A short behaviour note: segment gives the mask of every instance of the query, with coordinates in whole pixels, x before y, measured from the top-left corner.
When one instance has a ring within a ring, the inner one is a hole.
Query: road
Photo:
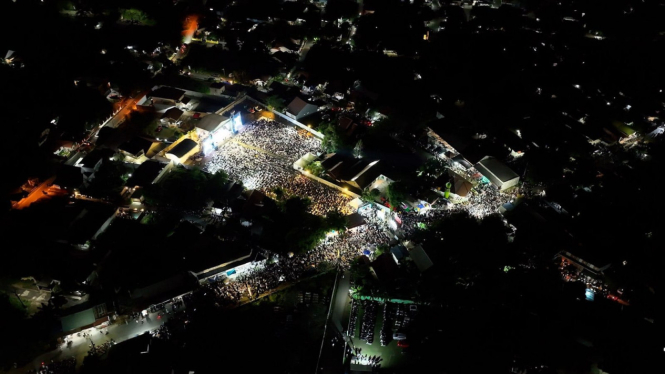
[[[39,186],[35,187],[29,195],[13,205],[13,209],[22,209],[26,208],[32,204],[45,196],[44,193],[55,180],[55,175],[40,184]]]
[[[343,318],[345,313],[345,309],[349,304],[350,296],[349,298],[350,282],[351,275],[349,271],[345,271],[339,281],[338,286],[336,292],[334,296],[334,300],[332,316],[332,320],[334,324],[340,333],[343,332],[344,328]]]
[[[93,328],[89,337],[74,336],[71,346],[63,344],[58,348],[50,352],[40,355],[31,362],[20,368],[8,371],[9,374],[17,374],[26,373],[30,370],[38,369],[42,362],[58,361],[73,356],[77,358],[77,369],[81,366],[84,358],[87,354],[90,347],[91,340],[97,345],[104,344],[112,339],[117,343],[133,338],[141,334],[157,329],[162,323],[167,321],[170,314],[165,315],[159,319],[157,313],[150,313],[143,324],[131,321],[127,324],[122,322],[114,324],[101,330],[110,332],[108,335],[98,332],[101,331]]]

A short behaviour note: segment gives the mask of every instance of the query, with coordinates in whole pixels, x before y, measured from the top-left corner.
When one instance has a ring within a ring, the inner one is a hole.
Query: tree
[[[309,208],[311,205],[311,201],[308,197],[292,196],[284,202],[282,209],[285,214],[294,218],[302,217],[308,213]]]
[[[127,179],[129,170],[122,162],[116,161],[110,161],[104,160],[88,187],[84,188],[84,192],[93,196],[104,198],[114,197],[119,194]]]
[[[216,200],[223,198],[225,194],[223,188],[228,181],[228,174],[222,170],[218,170],[215,174],[210,175],[206,183],[206,193],[211,199]]]
[[[364,154],[364,146],[362,140],[358,140],[358,141],[355,146],[353,151],[354,157],[358,158],[362,158]]]
[[[322,176],[325,171],[325,170],[320,161],[314,161],[307,165],[306,165],[304,169],[310,173],[315,176]]]
[[[325,220],[325,225],[326,231],[331,230],[341,231],[339,232],[345,231],[348,224],[348,218],[340,212],[335,210],[335,211],[331,210],[326,213]]]
[[[404,183],[399,181],[397,181],[388,185],[387,190],[387,194],[388,200],[390,204],[394,209],[400,205],[406,198],[408,194],[406,187]]]
[[[223,196],[221,187],[228,181],[228,176],[223,172],[218,172],[213,175],[205,173],[197,168],[189,170],[184,168],[175,168],[164,181],[157,185],[151,185],[145,188],[144,196],[149,204],[160,205],[166,205],[176,207],[183,209],[198,209],[204,207],[207,202],[212,199],[217,199]]]
[[[268,97],[266,101],[266,103],[270,109],[272,109],[276,111],[280,111],[284,109],[285,107],[285,100],[280,97],[277,95],[273,95],[269,97]]]
[[[248,73],[244,70],[236,70],[232,72],[233,76],[233,80],[237,83],[245,84],[249,83]]]
[[[275,195],[276,199],[279,201],[283,200],[283,199],[285,195],[283,188],[279,187],[275,187],[272,191]]]

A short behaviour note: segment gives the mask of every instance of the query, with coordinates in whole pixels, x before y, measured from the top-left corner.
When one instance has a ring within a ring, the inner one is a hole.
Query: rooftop
[[[229,118],[221,115],[215,114],[209,114],[204,116],[196,123],[196,127],[205,130],[209,132],[213,132],[223,123],[230,119]]]
[[[490,156],[486,156],[477,163],[482,166],[493,174],[500,180],[503,182],[509,181],[520,176],[506,165],[501,162],[495,158]]]
[[[135,136],[128,141],[118,146],[118,150],[124,151],[132,155],[138,155],[142,150],[144,154],[147,154],[153,143],[153,142],[138,136]]]
[[[173,155],[179,158],[184,156],[197,146],[197,144],[194,140],[190,139],[184,139],[171,149],[168,153],[169,154]]]
[[[159,174],[164,168],[167,165],[155,160],[148,160],[140,165],[132,174],[132,176],[127,182],[127,186],[146,186],[152,184]]]
[[[180,89],[175,88],[171,87],[163,86],[157,89],[152,91],[149,95],[150,97],[157,98],[168,99],[172,100],[177,101],[181,100],[185,94],[185,91]]]

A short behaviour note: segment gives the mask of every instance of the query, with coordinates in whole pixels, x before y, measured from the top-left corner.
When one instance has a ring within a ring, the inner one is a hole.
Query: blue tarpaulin
[[[231,269],[233,270],[227,271],[226,275],[227,273],[227,276],[232,276],[230,275],[236,274],[236,273],[235,269]]]
[[[364,255],[368,256],[372,253],[368,250],[364,250],[363,253]]]

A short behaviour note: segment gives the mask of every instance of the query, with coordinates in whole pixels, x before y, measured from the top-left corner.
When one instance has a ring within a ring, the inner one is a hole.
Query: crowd
[[[309,252],[291,257],[282,257],[276,262],[252,269],[238,276],[232,281],[221,279],[205,285],[216,298],[219,305],[230,305],[257,298],[261,294],[273,290],[283,282],[293,282],[301,278],[306,272],[311,271],[321,264],[326,263],[341,269],[348,269],[352,261],[362,254],[362,250],[368,243],[377,246],[389,243],[389,237],[381,226],[375,224],[371,226],[366,226],[359,230],[355,229],[334,235],[329,237],[315,248]]]
[[[351,213],[347,205],[351,198],[343,194],[318,183],[297,173],[292,167],[293,162],[306,153],[311,152],[315,154],[320,147],[320,141],[315,137],[304,135],[293,128],[282,125],[276,122],[260,120],[249,125],[236,137],[220,146],[218,151],[204,166],[205,171],[212,173],[222,170],[228,174],[231,180],[241,181],[248,190],[256,189],[266,193],[280,186],[288,195],[305,196],[309,197],[312,202],[310,213],[317,215],[324,215],[331,210],[337,210],[347,214]],[[243,144],[262,149],[270,153],[265,153],[245,146]]]
[[[51,360],[50,364],[43,363],[38,370],[32,370],[28,371],[28,373],[47,374],[72,374],[76,372],[76,358],[73,356],[60,361],[55,361]]]
[[[246,126],[240,134],[235,137],[235,140],[264,150],[271,153],[282,157],[292,163],[307,153],[319,154],[321,147],[321,141],[304,130],[297,130],[292,126],[287,126],[278,122],[265,119],[261,119]]]
[[[351,362],[352,364],[365,365],[374,367],[378,369],[381,365],[380,363],[383,359],[377,355],[369,356],[365,354],[361,354],[362,348],[355,347],[354,354]]]
[[[112,339],[110,342],[106,342],[102,344],[100,344],[90,345],[90,349],[88,353],[89,356],[98,355],[96,356],[101,356],[108,352],[109,348],[115,343]]]

